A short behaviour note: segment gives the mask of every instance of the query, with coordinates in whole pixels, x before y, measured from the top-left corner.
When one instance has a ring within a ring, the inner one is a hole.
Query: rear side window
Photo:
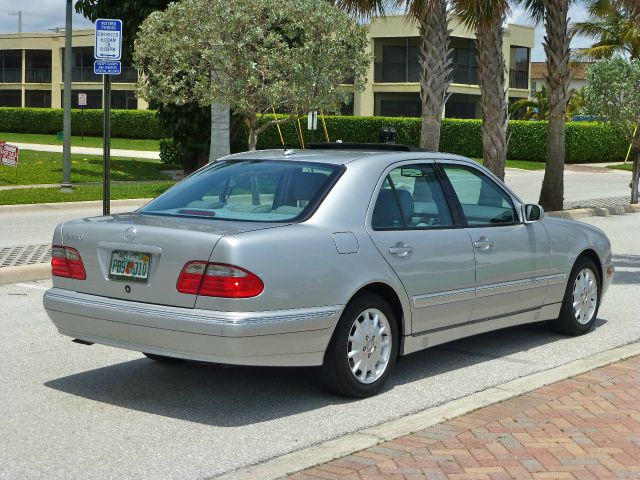
[[[321,202],[335,178],[341,172],[341,167],[331,165],[297,162],[253,161],[231,161],[215,163],[195,173],[144,207],[140,212],[150,214],[211,218],[215,219],[272,222],[290,221],[302,216]]]
[[[473,168],[459,165],[442,165],[444,170],[457,196],[469,227],[510,225],[518,222],[518,217],[511,199],[504,190],[491,179],[480,171]]]

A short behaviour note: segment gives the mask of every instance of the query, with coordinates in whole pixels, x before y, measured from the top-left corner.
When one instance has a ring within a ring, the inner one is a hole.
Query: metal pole
[[[111,76],[105,74],[103,77],[103,87],[104,91],[103,98],[103,111],[104,115],[103,122],[103,200],[103,215],[110,215],[110,134],[111,127],[110,123],[111,97]]]
[[[72,40],[72,0],[67,0],[66,5],[65,47],[64,60],[64,105],[63,128],[64,137],[63,148],[63,177],[61,187],[64,191],[72,188],[70,175],[71,137],[71,101],[72,97],[71,86]]]

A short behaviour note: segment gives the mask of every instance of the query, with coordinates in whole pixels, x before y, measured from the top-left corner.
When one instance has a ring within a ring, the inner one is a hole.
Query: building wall
[[[50,101],[50,105],[43,105],[52,108],[62,108],[62,101],[64,88],[63,75],[63,60],[65,39],[64,32],[58,33],[38,33],[0,34],[0,52],[10,50],[18,50],[22,52],[22,74],[20,82],[0,82],[0,106],[3,98],[2,92],[20,92],[20,106],[27,106],[40,99]],[[27,56],[34,51],[51,51],[50,82],[27,82]],[[77,93],[87,93],[90,98],[99,95],[102,99],[102,81],[72,81],[72,91],[77,105]],[[93,49],[94,41],[94,34],[92,29],[74,30],[72,41],[73,48],[84,47]],[[134,82],[121,83],[118,79],[112,78],[112,92],[120,92],[113,95],[120,98],[133,95],[138,91]],[[143,98],[137,98],[137,109],[148,109],[148,104]],[[123,92],[133,92],[128,94]]]
[[[390,102],[395,98],[400,102],[407,102],[411,97],[419,100],[420,86],[417,78],[413,78],[413,67],[406,77],[406,81],[387,81],[381,73],[380,66],[383,45],[401,45],[402,40],[406,41],[408,46],[419,45],[419,33],[416,23],[407,16],[389,16],[385,17],[374,17],[369,26],[369,52],[374,55],[374,61],[369,68],[366,85],[362,92],[354,92],[354,115],[370,116],[378,114],[384,101]],[[470,103],[465,107],[460,106],[459,111],[473,112],[475,117],[481,117],[479,86],[473,84],[453,83],[448,91],[452,94],[449,100],[459,104]],[[503,51],[508,67],[511,54],[511,46],[520,46],[532,49],[534,45],[534,28],[516,25],[509,25],[504,34]],[[461,45],[465,43],[471,45],[474,38],[473,32],[453,20],[450,25],[452,29],[452,43]],[[528,82],[525,88],[508,88],[508,98],[525,98],[529,96],[530,87]],[[505,80],[509,86],[509,69]],[[526,74],[528,80],[530,73],[530,68]],[[413,105],[410,110],[416,110]]]

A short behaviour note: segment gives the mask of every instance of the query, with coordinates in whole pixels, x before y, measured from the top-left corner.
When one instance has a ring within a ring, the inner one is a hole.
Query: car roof
[[[425,151],[387,151],[359,149],[269,149],[244,152],[224,157],[220,160],[244,160],[297,161],[321,163],[336,165],[345,165],[356,160],[379,161],[385,163],[391,163],[399,161],[416,159],[443,160],[456,160],[471,163],[475,163],[467,158],[457,155],[445,153]]]

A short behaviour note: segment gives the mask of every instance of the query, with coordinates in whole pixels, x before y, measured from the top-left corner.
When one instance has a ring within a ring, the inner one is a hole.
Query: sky
[[[23,32],[42,32],[59,27],[65,27],[65,0],[20,0],[19,5],[17,0],[0,0],[0,33],[14,33],[18,31],[18,15],[9,15],[19,9],[23,11]],[[544,34],[544,27],[536,27],[536,45],[532,52],[532,61],[544,61],[545,57],[542,45]],[[514,8],[508,22],[527,25],[532,23],[522,9]],[[570,10],[571,21],[580,21],[585,19],[587,15],[584,6],[573,5]],[[73,22],[73,28],[92,28],[92,23],[80,15],[76,14],[74,9]],[[571,47],[580,47],[589,45],[589,40],[584,38],[575,38]]]

